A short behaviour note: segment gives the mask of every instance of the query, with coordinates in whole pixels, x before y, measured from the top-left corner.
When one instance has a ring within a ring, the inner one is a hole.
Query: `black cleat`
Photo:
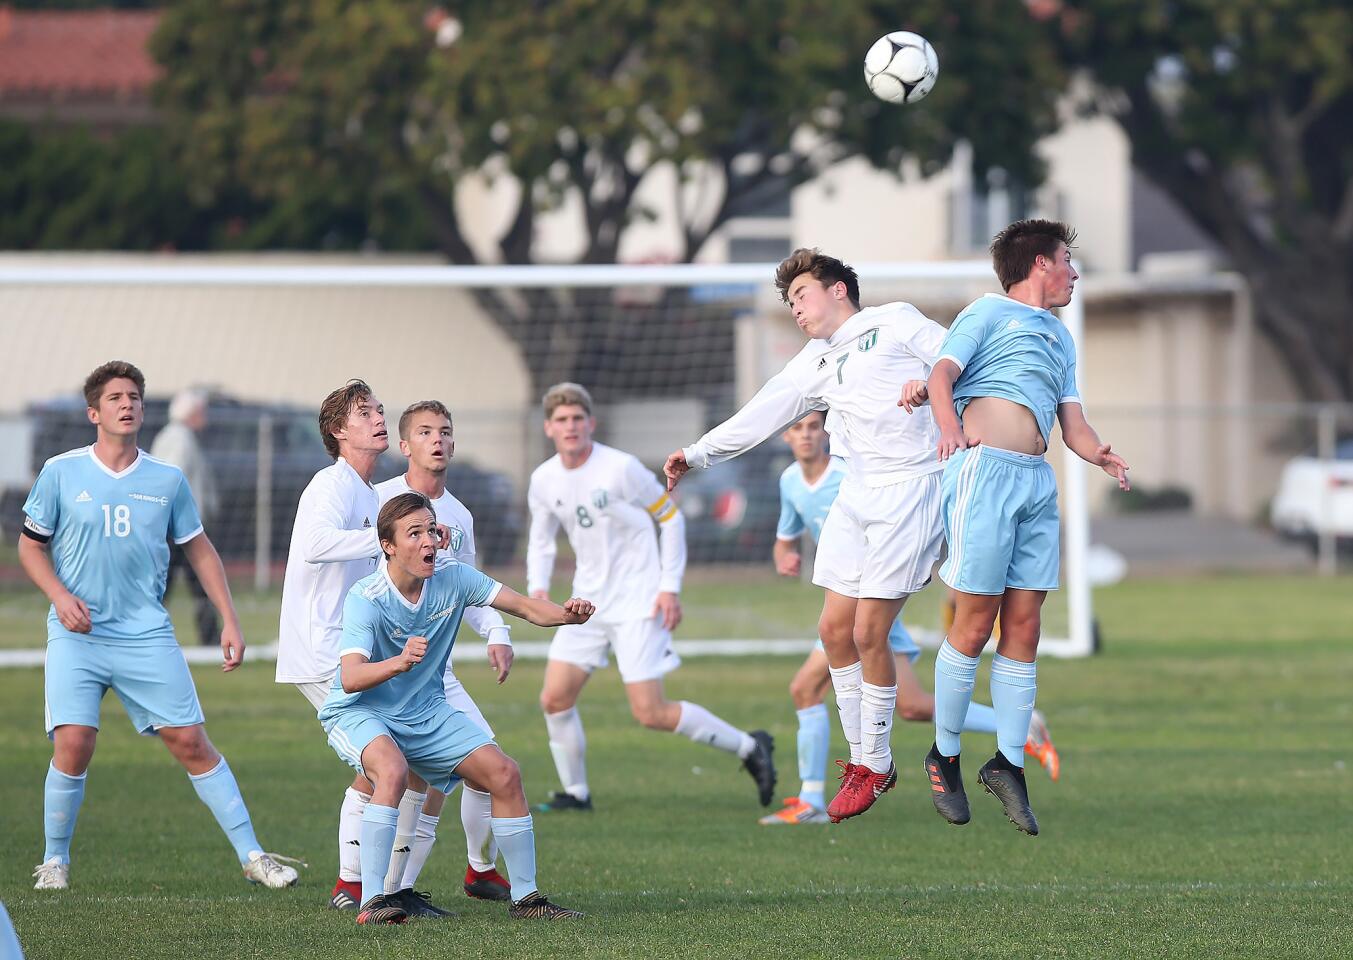
[[[537,804],[535,808],[538,812],[572,811],[592,811],[593,807],[590,797],[581,799],[565,791],[551,793],[549,799],[543,803]]]
[[[400,902],[397,894],[375,896],[362,906],[357,915],[356,922],[360,925],[379,925],[402,924],[408,919],[408,912]]]
[[[970,821],[970,808],[962,781],[959,756],[944,757],[933,744],[923,763],[931,788],[931,797],[935,807],[942,817],[952,824],[962,826]]]
[[[407,888],[389,896],[405,909],[410,919],[424,918],[439,919],[451,918],[457,915],[453,912],[439,907],[431,902],[431,894]]]
[[[769,806],[772,801],[777,780],[777,775],[773,760],[774,741],[772,736],[763,729],[749,733],[758,746],[743,761],[743,766],[756,782],[760,802],[762,806]]]
[[[513,902],[509,908],[509,916],[513,919],[559,920],[578,919],[584,917],[581,912],[562,907],[550,901],[537,890],[519,901]]]
[[[511,901],[509,882],[497,872],[496,868],[481,872],[467,864],[463,889],[467,896],[476,899],[492,901]]]
[[[1039,827],[1029,804],[1024,772],[1022,768],[1015,767],[1000,752],[980,768],[978,781],[1003,804],[1005,815],[1021,831],[1032,836],[1038,835]]]

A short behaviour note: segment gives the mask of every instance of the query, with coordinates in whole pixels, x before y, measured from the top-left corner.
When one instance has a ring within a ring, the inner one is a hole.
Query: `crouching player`
[[[562,607],[549,601],[523,597],[467,565],[455,563],[436,569],[439,534],[431,501],[419,492],[395,495],[379,510],[377,533],[384,559],[375,572],[353,585],[344,607],[339,673],[318,717],[337,753],[375,786],[363,816],[360,840],[362,901],[358,924],[402,923],[409,915],[398,898],[384,895],[402,796],[410,770],[446,794],[461,780],[492,797],[492,831],[510,874],[512,918],[565,919],[582,915],[552,903],[537,891],[532,821],[517,766],[476,723],[446,702],[442,678],[465,608],[486,605],[546,627],[587,622],[595,607],[588,601],[570,598]]]

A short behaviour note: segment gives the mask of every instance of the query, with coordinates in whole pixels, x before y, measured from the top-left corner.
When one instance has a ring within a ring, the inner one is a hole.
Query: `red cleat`
[[[330,896],[330,906],[335,909],[342,910],[358,910],[361,902],[362,890],[360,882],[348,881],[339,878],[336,882]]]
[[[464,892],[471,898],[494,901],[511,901],[510,883],[495,869],[481,872],[468,865],[464,882]]]
[[[893,788],[897,780],[895,765],[891,764],[886,773],[876,773],[863,764],[853,764],[842,761],[836,761],[843,769],[841,786],[826,810],[832,823],[838,823],[845,819],[860,815],[871,807],[882,794]]]

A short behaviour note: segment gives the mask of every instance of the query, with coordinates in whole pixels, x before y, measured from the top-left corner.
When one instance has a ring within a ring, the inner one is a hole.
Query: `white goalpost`
[[[350,369],[364,369],[397,331],[430,366],[422,371],[390,365],[384,383],[425,373],[460,411],[455,428],[466,449],[482,450],[524,490],[523,478],[541,457],[532,383],[560,357],[615,383],[627,436],[652,439],[655,449],[719,421],[741,403],[751,382],[775,372],[787,358],[775,352],[797,334],[770,286],[776,264],[585,266],[456,266],[378,263],[268,263],[267,259],[50,255],[0,256],[0,320],[6,340],[30,367],[0,400],[0,412],[16,417],[31,404],[75,384],[65,366],[85,372],[120,349],[131,359],[153,356],[162,388],[205,383],[254,400],[313,405],[318,383],[345,379]],[[1051,596],[1048,605],[1065,604],[1065,636],[1045,636],[1040,650],[1049,656],[1078,657],[1094,653],[1092,600],[1087,568],[1089,537],[1086,465],[1065,447],[1060,468],[1064,547],[1062,597]],[[946,325],[959,307],[995,283],[989,261],[856,264],[865,305],[904,298]],[[258,502],[250,506],[248,540],[235,546],[240,563],[252,562],[257,584],[265,586],[287,530],[277,528],[271,444],[287,442],[269,418],[256,434],[269,456],[256,456]],[[688,638],[679,648],[690,654],[780,652],[791,641]],[[1084,293],[1079,291],[1060,315],[1081,350]],[[338,354],[332,341],[349,338],[365,324],[370,342],[352,359]],[[711,562],[750,562],[740,554],[731,561],[710,548]],[[937,645],[935,631],[917,630],[920,642]],[[5,476],[23,473],[15,464],[0,464]],[[48,352],[26,349],[30,340]]]

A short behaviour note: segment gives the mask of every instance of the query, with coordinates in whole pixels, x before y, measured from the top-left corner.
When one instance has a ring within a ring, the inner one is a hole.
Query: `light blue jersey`
[[[1027,407],[1034,415],[1046,442],[1061,402],[1081,402],[1076,382],[1076,349],[1068,329],[1052,314],[1002,295],[988,294],[970,304],[956,318],[940,348],[940,359],[949,359],[958,365],[961,371],[952,390],[959,416],[973,398],[989,396],[1004,398]]]
[[[777,527],[777,538],[783,540],[795,540],[807,531],[816,543],[819,538],[823,525],[848,471],[845,461],[838,457],[831,457],[826,470],[813,485],[807,482],[799,463],[793,462],[781,473],[780,482],[781,513]],[[888,638],[894,654],[908,656],[914,661],[921,652],[899,617],[893,624]]]
[[[425,636],[429,646],[423,659],[414,668],[366,690],[345,694],[341,682],[341,668],[335,676],[333,686],[318,716],[324,726],[347,708],[357,708],[392,720],[413,720],[428,714],[445,702],[443,674],[466,606],[488,606],[501,590],[501,584],[468,565],[453,561],[439,569],[425,582],[417,603],[409,603],[392,583],[386,562],[351,588],[345,600],[339,658],[358,652],[374,662],[399,655],[410,636]]]
[[[163,602],[169,559],[168,539],[180,545],[204,532],[189,486],[179,468],[141,452],[130,466],[117,474],[96,458],[91,445],[47,460],[24,506],[26,528],[50,539],[50,553],[56,574],[67,589],[88,606],[93,626],[89,634],[75,634],[61,625],[53,606],[48,617],[49,641],[59,637],[103,640],[139,646],[175,644],[173,627]]]
[[[814,484],[808,484],[799,462],[792,463],[782,472],[779,483],[781,508],[776,537],[784,540],[797,539],[806,531],[817,541],[828,513],[837,496],[842,481],[848,472],[845,461],[838,457],[831,457],[825,471]]]

